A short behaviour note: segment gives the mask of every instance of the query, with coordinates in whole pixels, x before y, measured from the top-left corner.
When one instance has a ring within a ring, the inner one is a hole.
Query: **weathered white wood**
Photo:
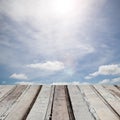
[[[25,86],[17,85],[19,86],[11,85],[3,85],[5,86],[0,85],[0,120],[21,120],[25,118],[23,117],[28,115],[27,120],[49,120],[51,111],[52,108],[52,119],[50,120],[69,120],[69,114],[67,109],[69,108],[69,104],[67,104],[66,99],[69,100],[67,95],[67,97],[66,98],[66,93],[64,87],[65,86],[57,86],[54,95],[54,87],[56,86],[49,87],[51,86],[43,86],[34,104],[33,103],[33,101],[35,97],[39,90],[39,86]],[[120,116],[120,106],[119,108],[120,102],[120,90],[114,86],[112,85],[103,85],[105,86],[94,85],[95,89],[92,89],[94,88],[90,86],[86,86],[80,85],[82,86],[68,86],[68,90],[70,97],[74,115],[75,116],[75,120],[89,120],[93,119],[92,115],[98,119],[95,120],[119,120],[118,116],[115,112],[119,114]],[[30,114],[27,114],[29,110],[30,110]],[[33,107],[31,107],[31,103],[33,104]],[[115,111],[111,110],[112,107]]]
[[[116,100],[116,97],[115,97],[111,94],[107,91],[109,90],[107,90],[101,86],[99,85],[97,85],[93,86],[97,89],[95,90],[99,90],[98,91],[104,98],[112,107],[120,116],[120,105],[119,107],[120,102],[117,98]]]
[[[65,91],[64,86],[56,86],[55,89],[55,93],[53,107],[52,120],[69,120],[69,116],[67,108],[66,98],[65,95]]]
[[[106,89],[112,94],[117,98],[115,99],[119,99],[120,101],[120,90],[115,87],[116,86],[110,85],[104,85],[102,86]]]
[[[92,115],[89,110],[88,106],[84,98],[83,97],[83,96],[80,91],[76,86],[71,85],[70,87],[70,85],[68,86],[69,94],[71,99],[72,107],[73,105],[73,110],[75,118],[75,120],[94,120],[93,116]]]
[[[19,97],[26,88],[28,86],[24,86],[20,85],[22,86],[17,86],[10,92],[12,93],[10,93],[1,101],[0,102],[0,119],[1,119],[5,118],[7,110],[8,111],[9,110]]]
[[[54,92],[55,86],[51,86],[51,91],[49,101],[48,107],[46,112],[45,119],[46,120],[50,120],[51,116],[52,118],[52,113],[51,113],[53,101],[54,97],[53,99],[54,95],[55,90]]]
[[[91,106],[96,112],[98,116],[100,119],[101,120],[119,120],[119,119],[109,108],[101,99],[99,96],[99,95],[96,94],[91,87],[86,85],[87,86],[79,86],[79,87],[82,91],[82,93],[83,91],[85,95],[87,100]]]
[[[117,86],[120,91],[120,85],[117,85]]]
[[[1,85],[0,88],[0,100],[8,94],[9,94],[9,92],[16,86],[14,85]]]
[[[50,94],[51,88],[51,86],[44,85],[41,90],[32,108],[29,114],[28,115],[26,120],[44,120],[45,118],[46,113],[49,101]]]
[[[36,85],[32,86],[29,86],[27,90],[26,88],[26,90],[16,102],[16,103],[11,111],[10,111],[5,120],[22,120],[25,116],[26,115],[28,110],[31,109],[30,107],[38,92],[40,88],[40,86],[34,86]]]

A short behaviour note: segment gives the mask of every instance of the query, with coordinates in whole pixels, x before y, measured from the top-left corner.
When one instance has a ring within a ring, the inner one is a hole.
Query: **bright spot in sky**
[[[54,12],[58,15],[65,16],[63,15],[69,14],[74,11],[75,7],[75,1],[73,0],[54,0],[53,5]]]
[[[0,0],[0,39],[0,71],[2,71],[0,77],[0,83],[10,84],[15,83],[19,80],[24,80],[20,82],[25,83],[26,80],[31,83],[35,82],[38,83],[48,83],[65,82],[74,81],[87,83],[82,80],[93,79],[93,84],[94,82],[103,83],[107,78],[107,82],[111,81],[112,78],[115,83],[120,79],[118,78],[113,78],[115,75],[118,76],[118,74],[110,73],[106,75],[106,70],[99,70],[102,66],[118,64],[118,69],[120,68],[119,41],[120,43],[119,36],[120,26],[119,22],[120,14],[119,15],[120,7],[120,0],[116,0],[116,3],[112,4],[114,0]],[[109,73],[110,71],[108,68],[107,70]],[[16,81],[12,79],[14,79],[18,80]],[[8,81],[5,79],[8,78]],[[105,80],[101,79],[105,78]],[[97,79],[94,78],[97,77]]]

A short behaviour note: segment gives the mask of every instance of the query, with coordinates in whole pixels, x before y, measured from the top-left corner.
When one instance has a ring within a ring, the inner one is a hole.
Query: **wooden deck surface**
[[[44,85],[3,85],[5,86],[0,85],[0,120],[120,120],[120,86],[115,85],[60,85],[56,86]]]

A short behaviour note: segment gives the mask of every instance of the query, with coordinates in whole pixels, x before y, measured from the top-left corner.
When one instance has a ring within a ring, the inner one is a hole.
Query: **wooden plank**
[[[23,85],[19,86],[19,85],[15,87],[11,92],[12,93],[10,93],[5,97],[4,98],[1,102],[0,100],[0,119],[4,119],[6,116],[6,112],[9,110],[19,97],[26,88],[28,86],[21,86]]]
[[[16,103],[12,110],[10,111],[5,119],[6,120],[21,120],[25,119],[26,116],[29,111],[29,108],[30,110],[34,101],[35,98],[36,100],[36,96],[40,90],[40,86],[34,86],[36,85],[32,86],[29,86],[27,90],[26,88],[26,90],[16,102]]]
[[[69,117],[67,107],[66,99],[65,95],[65,91],[64,86],[57,86],[55,87],[55,91],[54,102],[53,100],[54,104],[53,102],[52,120],[69,120]]]
[[[116,86],[120,91],[120,85],[116,85]]]
[[[55,89],[55,86],[52,85],[51,87],[51,91],[50,96],[48,107],[46,113],[45,120],[51,120],[52,116],[52,112],[53,102]]]
[[[118,106],[120,103],[120,102],[117,98],[116,100],[116,97],[115,97],[111,94],[107,91],[109,90],[107,90],[101,86],[99,85],[94,85],[95,89],[102,95],[107,102],[108,102],[109,106],[111,106],[114,111],[117,112],[117,113],[120,117],[120,106]]]
[[[115,87],[116,86],[110,85],[104,85],[102,86],[110,92],[110,93],[116,97],[116,99],[119,99],[120,101],[120,90]]]
[[[83,97],[83,96],[80,91],[76,86],[71,85],[70,87],[70,85],[68,86],[69,94],[71,99],[72,107],[73,105],[73,110],[75,118],[75,120],[94,120],[93,116],[92,115],[89,110],[87,103],[86,103],[84,98]]]
[[[14,85],[1,85],[0,88],[0,102],[8,93],[9,95],[9,92],[16,86]]]
[[[95,113],[96,112],[98,117],[102,120],[119,120],[118,116],[115,116],[117,115],[113,113],[113,110],[112,112],[110,108],[109,110],[109,108],[103,101],[99,96],[97,93],[95,93],[91,87],[86,85],[87,86],[79,86],[79,87],[82,91],[83,92],[84,92],[86,98],[89,103],[93,109],[94,111],[95,109]]]
[[[49,102],[51,87],[51,86],[44,85],[41,90],[36,100],[36,101],[33,106],[29,114],[28,115],[26,120],[44,120],[45,118],[46,113]]]

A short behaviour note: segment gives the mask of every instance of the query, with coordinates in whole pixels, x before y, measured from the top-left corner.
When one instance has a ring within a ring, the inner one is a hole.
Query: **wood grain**
[[[76,86],[68,86],[69,93],[71,100],[72,105],[73,107],[73,111],[75,116],[75,120],[94,120],[94,119],[91,113],[90,112],[87,104],[83,97],[83,96],[80,91]]]
[[[32,108],[29,114],[28,115],[26,120],[44,120],[45,118],[46,113],[49,102],[51,87],[52,86],[48,86],[44,85],[41,89],[41,90]]]
[[[20,85],[22,86],[17,86],[5,97],[4,98],[0,103],[0,119],[2,119],[6,117],[7,111],[9,111],[9,110],[16,101],[20,96],[24,90],[25,90],[27,86]]]
[[[100,95],[101,93],[101,95],[106,101],[109,105],[114,111],[114,112],[118,114],[119,118],[120,116],[120,106],[118,106],[120,102],[117,98],[116,100],[116,97],[109,93],[108,90],[107,90],[101,86],[100,85],[98,86],[94,86],[95,88],[99,93]]]
[[[55,85],[57,86],[51,85],[41,85],[43,86],[37,85],[0,85],[0,120],[120,120],[120,89],[119,85],[66,85]]]
[[[98,117],[102,120],[119,120],[118,116],[115,115],[103,101],[97,93],[95,93],[95,91],[89,86],[80,86],[80,88],[84,93],[86,97],[87,100],[91,106],[95,111],[96,112]]]
[[[6,96],[8,96],[6,95],[10,93],[9,92],[16,86],[14,85],[4,85],[2,86],[1,84],[0,89],[0,101]]]
[[[26,90],[19,99],[20,100],[17,100],[16,104],[13,108],[9,113],[6,118],[6,120],[20,120],[24,119],[31,108],[34,101],[34,99],[37,99],[34,97],[38,97],[36,96],[40,89],[40,86],[29,86],[27,90],[26,88]]]
[[[66,100],[65,95],[65,91],[64,86],[56,86],[55,88],[55,92],[53,107],[52,120],[69,120],[69,116],[68,113]]]

